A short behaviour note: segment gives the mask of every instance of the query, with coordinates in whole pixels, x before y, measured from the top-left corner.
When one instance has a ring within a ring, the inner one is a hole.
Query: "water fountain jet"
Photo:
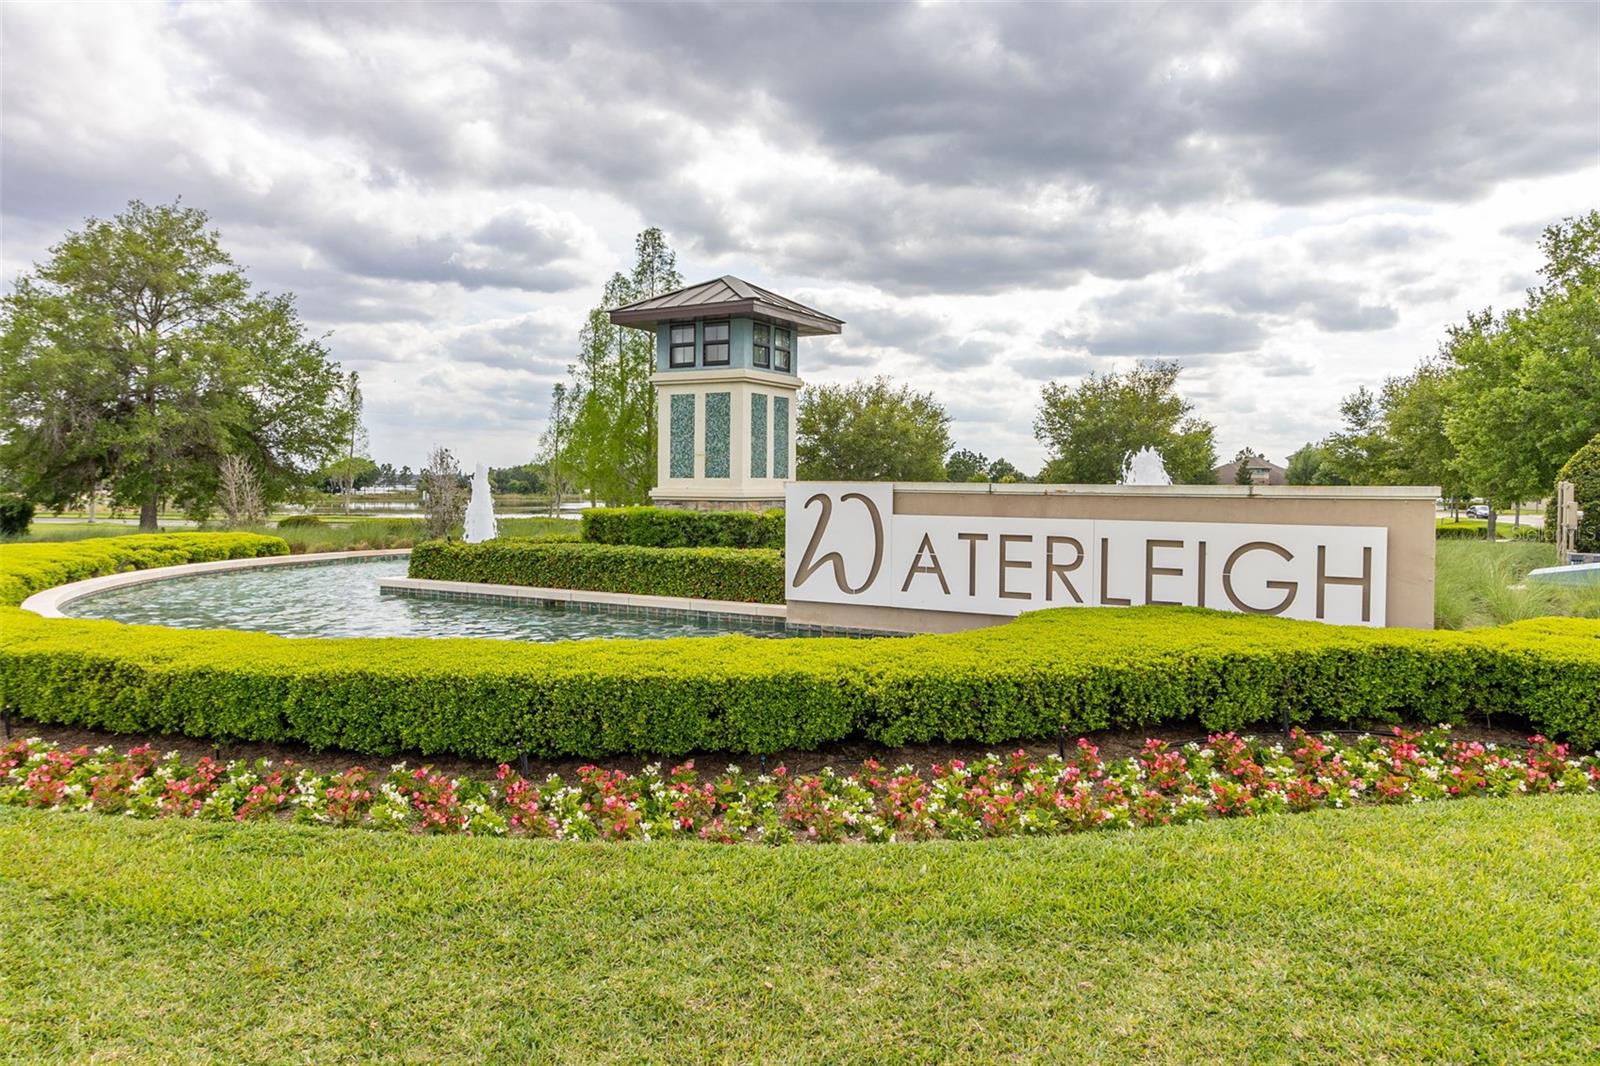
[[[480,543],[497,537],[497,522],[494,512],[486,465],[478,462],[474,475],[470,500],[466,512],[463,540],[468,543]]]
[[[1120,485],[1172,485],[1173,481],[1165,466],[1160,453],[1152,447],[1148,446],[1129,454],[1123,467]]]

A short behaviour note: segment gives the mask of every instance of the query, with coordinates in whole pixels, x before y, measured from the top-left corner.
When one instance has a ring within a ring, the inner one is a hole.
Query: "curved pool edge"
[[[382,595],[396,594],[505,605],[526,604],[545,606],[577,605],[635,613],[655,612],[670,616],[704,616],[784,623],[787,616],[786,605],[737,601],[712,600],[658,595],[617,593],[589,590],[411,578],[379,578],[378,585]]]
[[[62,608],[75,601],[98,593],[137,585],[211,573],[299,565],[311,565],[372,559],[409,557],[411,548],[333,552],[323,552],[209,561],[131,571],[91,578],[46,589],[31,595],[18,606],[22,609],[46,618],[66,618]]]

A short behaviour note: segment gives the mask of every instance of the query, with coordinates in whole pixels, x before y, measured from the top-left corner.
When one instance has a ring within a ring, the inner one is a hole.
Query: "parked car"
[[[1487,504],[1473,504],[1468,507],[1466,511],[1466,517],[1474,519],[1482,519],[1486,520],[1490,517],[1491,509]]]

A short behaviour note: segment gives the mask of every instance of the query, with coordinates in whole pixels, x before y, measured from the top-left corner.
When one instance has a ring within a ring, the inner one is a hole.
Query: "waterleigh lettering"
[[[789,600],[1001,616],[1044,607],[1199,606],[1253,614],[1366,625],[1385,625],[1388,530],[1374,527],[924,514],[896,514],[891,485],[791,485],[787,548]]]

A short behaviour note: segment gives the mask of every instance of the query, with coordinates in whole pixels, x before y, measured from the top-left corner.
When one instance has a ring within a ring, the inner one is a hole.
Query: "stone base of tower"
[[[657,490],[651,490],[652,504],[659,507],[709,512],[719,512],[738,511],[759,512],[772,509],[782,509],[786,503],[782,497],[755,499],[693,499],[669,492],[664,494]]]

